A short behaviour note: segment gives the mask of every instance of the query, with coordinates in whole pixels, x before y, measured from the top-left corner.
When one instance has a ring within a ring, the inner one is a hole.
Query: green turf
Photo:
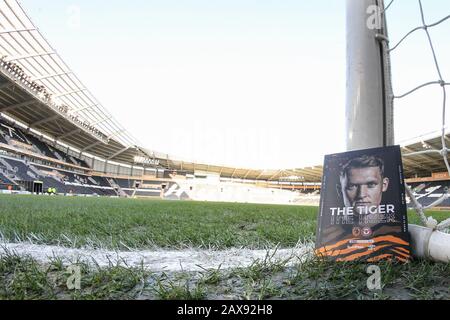
[[[315,231],[317,209],[312,207],[192,202],[104,198],[17,196],[0,196],[0,231],[6,239],[13,241],[22,240],[30,238],[37,243],[62,244],[76,247],[90,245],[124,249],[127,247],[140,248],[156,246],[176,248],[189,246],[222,248],[235,247],[256,247],[261,248],[279,243],[283,246],[293,246],[300,240],[311,240]]]
[[[80,268],[80,288],[72,288],[67,285],[70,275],[58,259],[44,265],[38,263],[29,257],[8,252],[0,258],[0,300],[9,299],[41,299],[50,300],[73,299],[78,300],[111,299],[115,300],[132,299],[195,300],[212,299],[303,299],[325,300],[346,299],[382,300],[401,299],[435,299],[450,300],[450,264],[414,260],[407,264],[399,264],[388,262],[380,262],[381,289],[372,291],[367,286],[368,275],[367,270],[368,264],[355,262],[349,263],[336,263],[318,260],[313,257],[288,267],[281,261],[256,260],[249,268],[239,268],[228,270],[205,270],[201,272],[155,273],[148,270],[143,266],[133,268],[115,265],[99,268],[82,263],[75,264]]]
[[[118,265],[97,269],[81,263],[82,271],[81,290],[69,290],[66,285],[68,275],[62,262],[56,258],[51,263],[43,265],[28,257],[10,253],[0,258],[0,299],[450,299],[450,264],[435,263],[415,260],[405,266],[380,262],[383,290],[373,292],[367,289],[366,264],[354,263],[338,264],[310,259],[287,268],[286,261],[256,261],[250,267],[228,270],[205,270],[199,273],[154,274],[142,268],[126,268]],[[123,199],[19,196],[0,196],[0,231],[6,240],[17,241],[28,239],[38,243],[61,244],[78,247],[85,245],[100,246],[115,249],[159,247],[176,248],[191,246],[220,248],[237,247],[261,248],[274,246],[287,247],[293,246],[300,240],[314,240],[318,207],[163,201]],[[430,212],[436,218],[441,221],[449,216],[449,212]],[[409,223],[419,223],[416,213],[409,212]]]
[[[314,207],[222,203],[168,201],[106,198],[95,198],[0,195],[0,231],[2,236],[9,241],[18,241],[30,239],[34,242],[39,243],[67,245],[73,247],[90,246],[114,249],[164,247],[176,248],[189,247],[201,247],[227,248],[234,247],[261,248],[272,247],[278,244],[282,247],[292,247],[300,241],[314,240],[318,208]],[[434,212],[433,216],[439,220],[449,217],[448,212]],[[410,222],[419,223],[415,213],[410,212]]]

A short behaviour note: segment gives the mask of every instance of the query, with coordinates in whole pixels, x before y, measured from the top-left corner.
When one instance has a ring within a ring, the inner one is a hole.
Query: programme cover
[[[338,261],[365,261],[372,262],[384,259],[396,259],[402,262],[407,262],[410,257],[410,243],[408,231],[404,181],[400,147],[396,146],[355,151],[325,156],[316,245],[316,255]]]

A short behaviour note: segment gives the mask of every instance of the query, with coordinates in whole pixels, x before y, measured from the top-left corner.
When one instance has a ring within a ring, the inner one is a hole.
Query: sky
[[[346,76],[345,1],[204,0],[88,1],[21,0],[22,4],[42,33],[94,95],[144,147],[196,162],[263,169],[303,167],[321,164],[325,154],[345,151],[345,96]],[[398,141],[439,129],[442,94],[436,89],[431,88],[396,103],[396,136]],[[421,33],[393,53],[394,89],[403,93],[418,84],[436,79],[436,73],[425,37]],[[417,4],[410,0],[396,0],[389,10],[389,30],[393,42],[421,22]],[[449,22],[432,31],[437,43],[438,57],[450,57]],[[430,21],[436,21],[450,11],[449,0],[424,0],[424,6]],[[450,59],[443,59],[443,74],[450,75]]]

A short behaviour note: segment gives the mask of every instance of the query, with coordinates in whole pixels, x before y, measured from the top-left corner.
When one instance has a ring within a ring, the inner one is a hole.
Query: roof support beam
[[[10,82],[5,83],[0,85],[0,91],[1,91],[8,88],[12,85]]]
[[[53,95],[53,98],[57,98],[70,95],[81,92],[88,90],[86,88],[82,88],[80,89],[71,91],[55,95]]]
[[[33,128],[34,127],[53,121],[60,117],[60,116],[61,115],[57,114],[51,117],[40,120],[30,124],[29,127]]]
[[[446,135],[444,137],[445,141],[450,142],[450,138]]]
[[[54,52],[45,52],[41,53],[35,54],[20,56],[17,57],[5,58],[6,63],[7,62],[13,62],[25,59],[33,58],[37,57],[53,55],[57,53]]]
[[[426,154],[417,154],[419,155],[415,155],[422,158],[423,159],[428,159],[426,160],[430,161],[434,162],[439,161],[434,158]],[[404,151],[405,149],[408,153],[412,153],[417,152],[419,151],[415,151],[407,147],[403,147]]]
[[[0,31],[0,36],[1,34],[5,34],[18,33],[23,32],[36,31],[35,27],[30,29],[20,29],[8,30]]]
[[[127,147],[119,151],[108,158],[107,160],[111,160],[120,155],[129,150],[132,146],[128,146],[130,147]]]
[[[81,150],[82,153],[91,149],[98,145],[99,145],[103,143],[102,141],[98,141],[88,146]]]
[[[123,129],[118,131],[117,131],[114,133],[113,133],[107,137],[107,140],[109,140],[126,131],[127,130]]]
[[[70,131],[60,136],[56,137],[56,139],[57,141],[61,139],[65,138],[71,135],[78,133],[82,131],[81,129],[77,129]]]
[[[87,109],[90,109],[95,107],[99,105],[100,104],[93,104],[95,105],[88,106],[73,110],[71,113],[74,114],[78,114],[78,113]]]
[[[294,170],[300,174],[307,173],[308,173],[312,175],[316,175],[321,176],[322,174],[322,169],[314,167],[315,168],[310,167],[309,169],[307,168],[303,168],[296,170]]]
[[[286,176],[285,174],[286,179],[281,180],[283,181],[290,182],[303,182],[307,179],[313,180],[316,179],[321,179],[317,177],[317,174],[305,172],[301,173],[302,172],[297,172],[296,169],[292,169],[290,170],[285,170]],[[289,178],[293,177],[292,178],[292,179]]]
[[[72,74],[72,72],[68,71],[70,72],[59,73],[53,74],[49,74],[44,76],[31,78],[31,81],[36,81],[48,79],[54,78],[60,76]]]
[[[259,180],[259,178],[263,176],[265,173],[265,171],[261,171],[261,172],[255,179],[255,180]]]
[[[415,168],[419,168],[425,171],[428,171],[428,169],[422,165],[418,163],[412,159],[406,157],[402,157],[402,161],[406,164],[404,165],[410,166]]]
[[[267,180],[270,181],[275,178],[275,177],[283,172],[283,170],[280,170],[278,171]]]
[[[0,107],[0,111],[3,112],[8,111],[19,108],[24,107],[36,102],[36,100],[29,100],[24,102],[12,105]]]
[[[96,122],[90,124],[91,126],[95,126],[99,124],[103,123],[109,120],[113,119],[113,117],[111,116],[106,118],[105,118]]]

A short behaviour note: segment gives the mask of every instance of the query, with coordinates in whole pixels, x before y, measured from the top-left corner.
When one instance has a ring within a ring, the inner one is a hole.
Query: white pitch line
[[[4,255],[8,252],[14,253],[20,256],[29,256],[41,263],[48,263],[55,257],[59,257],[67,265],[78,261],[82,261],[92,265],[94,262],[100,267],[105,267],[116,264],[132,267],[137,267],[143,264],[149,271],[200,271],[204,269],[228,269],[240,267],[248,267],[257,260],[264,261],[266,257],[270,257],[270,262],[285,260],[291,258],[287,265],[292,264],[309,255],[312,251],[312,245],[300,245],[294,248],[286,249],[259,250],[241,249],[215,250],[189,249],[176,251],[154,250],[132,251],[112,251],[96,249],[79,249],[45,245],[40,245],[28,243],[0,243],[0,257]]]

